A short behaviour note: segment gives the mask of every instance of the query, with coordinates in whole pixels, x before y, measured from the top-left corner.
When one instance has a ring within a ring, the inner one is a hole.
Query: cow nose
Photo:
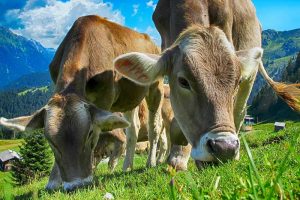
[[[93,176],[91,175],[89,176],[88,177],[83,179],[79,178],[76,179],[70,182],[65,182],[63,183],[64,187],[64,190],[69,192],[73,191],[78,188],[84,187],[92,184],[93,178]]]
[[[220,161],[225,161],[234,159],[237,155],[239,150],[239,140],[237,139],[232,138],[228,139],[219,139],[215,138],[217,139],[209,139],[207,142],[207,146],[211,154],[213,154],[216,158],[222,160]]]

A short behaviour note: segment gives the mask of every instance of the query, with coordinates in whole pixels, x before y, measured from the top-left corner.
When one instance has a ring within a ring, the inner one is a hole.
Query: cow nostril
[[[233,159],[238,151],[239,147],[239,141],[237,140],[233,140],[215,139],[210,139],[207,141],[207,145],[206,145],[209,152],[220,159],[224,161],[226,160]]]
[[[214,151],[215,141],[213,139],[209,139],[207,142],[207,146],[210,153],[214,153]]]

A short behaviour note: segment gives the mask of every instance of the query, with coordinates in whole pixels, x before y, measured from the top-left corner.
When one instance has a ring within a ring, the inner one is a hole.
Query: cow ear
[[[257,73],[259,62],[260,64],[263,54],[263,49],[259,47],[257,47],[247,50],[237,51],[236,54],[238,58],[241,63],[241,76],[242,80],[248,79]]]
[[[34,113],[33,115],[28,116],[24,116],[11,119],[7,119],[2,117],[0,119],[0,125],[1,125],[7,128],[20,131],[31,130],[43,128],[44,126],[45,108],[42,108]]]
[[[124,76],[138,84],[143,85],[149,85],[156,81],[156,80],[164,75],[164,70],[162,65],[159,64],[160,56],[152,54],[148,54],[135,52],[131,52],[131,53],[124,54],[118,57],[114,60],[114,66],[117,71]]]
[[[120,128],[125,128],[129,126],[130,126],[130,124],[125,118],[113,113],[99,109],[94,106],[90,105],[90,111],[94,128],[98,129],[102,132],[112,131],[112,130]]]

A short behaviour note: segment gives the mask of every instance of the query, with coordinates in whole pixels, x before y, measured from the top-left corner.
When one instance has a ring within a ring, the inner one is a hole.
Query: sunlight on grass
[[[122,173],[122,167],[123,159],[121,159],[114,173],[107,172],[107,164],[100,164],[95,172],[94,184],[88,188],[78,190],[73,193],[66,193],[61,190],[51,193],[47,192],[44,188],[47,182],[47,177],[39,181],[34,181],[30,184],[19,187],[10,188],[9,184],[6,189],[5,187],[6,192],[0,194],[0,199],[10,194],[16,198],[21,199],[35,198],[42,199],[86,199],[101,199],[106,192],[110,193],[117,199],[223,199],[297,199],[300,195],[300,141],[299,137],[300,123],[287,122],[287,129],[279,132],[273,132],[273,124],[262,124],[254,126],[254,131],[241,134],[241,157],[239,161],[231,161],[218,166],[210,166],[198,172],[193,160],[189,161],[188,172],[176,172],[165,164],[159,166],[155,168],[145,168],[146,160],[147,156],[144,154],[135,156],[134,169],[130,172]]]

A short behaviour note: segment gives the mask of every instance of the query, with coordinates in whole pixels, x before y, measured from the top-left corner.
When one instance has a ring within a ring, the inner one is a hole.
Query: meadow
[[[47,182],[47,178],[43,178],[39,180],[35,180],[30,184],[18,187],[14,186],[10,183],[10,172],[0,173],[0,199],[73,199],[102,199],[106,192],[112,193],[115,199],[129,199],[133,200],[138,199],[300,199],[300,122],[287,122],[287,128],[278,132],[274,132],[273,124],[263,124],[255,125],[253,131],[241,134],[241,156],[239,161],[233,161],[225,163],[221,165],[208,166],[204,169],[199,171],[196,167],[192,159],[190,159],[189,164],[188,171],[182,172],[176,172],[165,164],[159,166],[155,168],[145,168],[146,158],[144,154],[135,156],[134,170],[124,173],[121,171],[123,160],[121,160],[113,173],[108,172],[106,164],[100,164],[95,172],[94,184],[87,188],[68,193],[61,190],[53,192],[48,192],[44,188]]]

